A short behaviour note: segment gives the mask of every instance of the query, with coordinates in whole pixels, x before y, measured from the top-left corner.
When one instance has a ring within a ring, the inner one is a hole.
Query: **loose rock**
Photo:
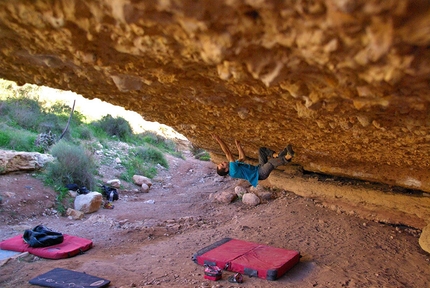
[[[74,205],[75,209],[81,211],[86,214],[95,212],[99,210],[101,206],[103,199],[101,194],[97,192],[90,192],[90,193],[83,195],[84,194],[79,195],[75,198]]]
[[[261,203],[261,202],[260,198],[256,195],[252,193],[245,193],[242,198],[242,202],[247,205],[254,206],[255,206]]]

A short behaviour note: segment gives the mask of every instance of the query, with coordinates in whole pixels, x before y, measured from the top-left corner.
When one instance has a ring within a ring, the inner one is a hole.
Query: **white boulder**
[[[95,192],[89,192],[88,194],[84,194],[78,195],[75,199],[74,204],[74,208],[79,211],[81,211],[86,214],[92,213],[98,211],[100,208],[102,204],[103,198],[101,193]]]

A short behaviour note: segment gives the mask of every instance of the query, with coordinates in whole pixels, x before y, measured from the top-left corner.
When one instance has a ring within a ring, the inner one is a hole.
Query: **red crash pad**
[[[275,280],[283,275],[296,264],[300,261],[300,252],[293,250],[288,250],[236,239],[229,238],[225,238],[198,251],[192,258],[195,263],[202,265],[206,265],[216,266],[229,271],[238,272],[253,277],[257,277],[269,280]]]
[[[63,234],[64,238],[62,243],[45,247],[34,248],[25,243],[21,235],[16,236],[6,240],[0,242],[0,249],[13,251],[20,252],[28,252],[32,254],[43,258],[54,259],[60,259],[72,257],[78,254],[88,250],[93,246],[92,240],[87,239],[65,234]]]

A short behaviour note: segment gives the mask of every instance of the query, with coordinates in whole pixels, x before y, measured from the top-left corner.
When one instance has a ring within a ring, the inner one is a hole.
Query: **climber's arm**
[[[246,157],[243,149],[240,143],[240,141],[236,140],[235,141],[235,142],[237,149],[239,153],[239,156],[238,161],[243,162],[245,161]]]
[[[233,162],[235,161],[233,155],[228,147],[225,143],[218,135],[214,134],[212,136],[218,143],[225,154],[227,159],[229,162]]]

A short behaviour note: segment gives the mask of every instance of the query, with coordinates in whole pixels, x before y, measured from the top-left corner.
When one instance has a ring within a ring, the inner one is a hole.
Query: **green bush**
[[[37,128],[43,114],[41,111],[39,104],[37,100],[21,97],[20,98],[10,99],[6,101],[8,116],[12,123],[16,123],[20,127],[37,133]]]
[[[0,102],[0,112],[2,116],[1,121],[10,127],[28,130],[37,133],[47,133],[50,131],[57,135],[61,135],[68,122],[71,110],[66,104],[57,103],[50,107],[43,107],[44,103],[40,102],[37,99],[20,96],[16,98],[8,98]],[[84,116],[76,110],[73,114],[66,137],[70,140],[70,130],[72,130],[83,123]]]
[[[153,146],[158,148],[161,152],[166,152],[174,156],[179,158],[183,158],[183,156],[181,152],[180,151],[176,151],[176,144],[173,140],[154,134],[156,133],[150,132],[146,132],[144,133],[139,135],[135,135],[133,143],[136,145],[149,144]]]
[[[97,123],[98,122],[92,122],[89,126],[91,130],[93,135],[100,140],[103,140],[109,138],[109,136],[106,131],[103,130],[102,127],[98,126]]]
[[[56,115],[52,114],[46,114],[41,117],[40,121],[37,126],[37,132],[40,133],[47,133],[50,131],[55,134],[60,136],[65,126],[65,122],[64,124],[60,124],[59,119]]]
[[[140,160],[135,158],[132,158],[122,163],[124,164],[123,165],[126,169],[126,171],[122,173],[120,177],[124,180],[128,182],[132,182],[132,179],[133,175],[142,175],[151,178],[155,177],[157,173],[157,169],[153,166],[141,161]]]
[[[4,119],[4,116],[9,114],[10,108],[9,106],[5,100],[0,100],[0,115],[2,115],[2,121],[6,121]],[[1,96],[1,92],[0,94]]]
[[[211,158],[210,157],[209,153],[203,149],[194,145],[191,146],[191,151],[195,158],[204,161],[210,161]]]
[[[108,136],[114,137],[118,137],[119,140],[126,141],[130,138],[132,137],[132,130],[130,125],[124,118],[120,117],[114,118],[110,115],[105,115],[103,118],[93,123],[94,126],[106,132]]]
[[[25,130],[21,130],[15,129],[9,131],[10,135],[11,135],[10,140],[7,146],[7,149],[15,150],[18,151],[43,152],[43,149],[40,148],[35,146],[34,143],[36,139],[37,135],[34,133]]]
[[[47,182],[62,188],[67,184],[74,183],[80,186],[84,186],[91,190],[95,189],[95,180],[94,175],[96,172],[96,167],[91,155],[83,148],[64,141],[60,141],[51,148],[50,152],[57,160],[48,164],[45,170],[45,178]]]
[[[67,122],[70,116],[71,111],[71,107],[62,102],[55,102],[53,105],[48,108],[45,109],[45,112],[51,114],[55,115],[62,121]],[[85,120],[85,116],[78,111],[74,110],[71,121],[77,125],[81,125],[84,121]]]
[[[0,130],[0,147],[7,148],[9,145],[11,138],[10,132],[9,134],[8,131],[4,130]]]
[[[145,147],[138,147],[134,149],[130,149],[132,150],[130,152],[134,154],[136,159],[137,159],[144,162],[153,164],[155,165],[159,164],[164,167],[168,169],[168,163],[162,152],[156,148],[149,146]]]
[[[159,164],[168,169],[168,163],[163,153],[156,148],[151,146],[146,147],[141,147],[130,149],[129,154],[126,159],[122,159],[122,165],[126,168],[126,172],[124,172],[120,177],[126,181],[131,181],[133,175],[137,174],[145,176],[149,178],[153,178],[157,173],[156,165]]]
[[[0,147],[11,150],[22,151],[37,151],[32,142],[36,138],[35,134],[25,130],[15,129],[3,124],[0,129]]]
[[[79,126],[77,130],[77,134],[79,135],[79,139],[85,140],[89,140],[93,139],[93,135],[92,131],[89,127],[85,126]]]
[[[0,80],[0,88],[5,89],[0,94],[0,146],[5,149],[43,152],[48,151],[57,158],[55,162],[48,164],[41,175],[46,184],[50,185],[59,193],[57,198],[60,202],[68,195],[64,185],[68,183],[75,183],[94,191],[95,179],[98,175],[93,160],[89,155],[100,150],[109,150],[110,142],[122,141],[139,148],[131,149],[129,155],[121,155],[122,164],[126,170],[121,177],[129,182],[134,174],[139,174],[152,178],[157,174],[157,163],[168,168],[168,163],[163,153],[168,153],[177,157],[182,157],[181,153],[177,151],[175,142],[153,132],[148,132],[138,135],[134,134],[129,123],[122,117],[113,118],[110,114],[97,121],[86,123],[84,115],[75,110],[73,114],[67,131],[62,140],[58,140],[68,122],[71,110],[69,106],[60,101],[49,106],[50,101],[44,102],[39,100],[40,87],[32,85],[18,86]],[[48,138],[41,136],[52,134],[57,137]],[[104,157],[102,161],[111,161],[109,157]]]
[[[200,155],[200,157],[196,158],[202,161],[210,161],[211,159],[210,155],[208,154],[210,153],[205,152],[207,153],[202,154],[204,155]]]
[[[143,134],[142,135],[142,140],[145,144],[146,143],[150,144],[154,146],[158,146],[160,143],[161,142],[160,139],[155,133],[151,132],[147,132]]]
[[[168,151],[176,151],[176,144],[173,140],[169,139],[163,139],[163,147]]]

